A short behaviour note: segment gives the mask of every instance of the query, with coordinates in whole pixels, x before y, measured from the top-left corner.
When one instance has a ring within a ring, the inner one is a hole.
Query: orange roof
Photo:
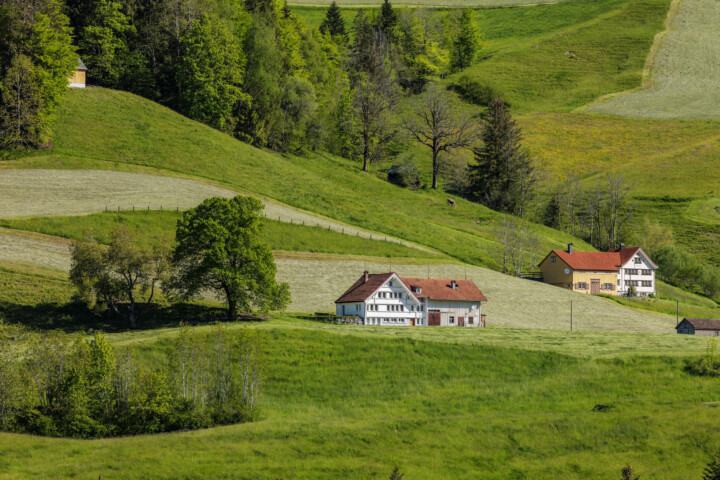
[[[451,284],[452,280],[446,279],[406,278],[400,278],[403,283],[419,298],[427,298],[433,300],[485,301],[487,301],[486,297],[471,280],[455,280],[458,288],[452,289]],[[419,286],[422,292],[416,291]]]
[[[617,271],[639,252],[644,253],[640,247],[630,247],[628,248],[621,248],[604,252],[591,252],[575,251],[571,254],[564,250],[552,250],[551,254],[555,254],[574,270],[613,271]],[[656,268],[658,267],[645,255],[648,262]]]
[[[395,274],[392,273],[384,273],[380,274],[368,274],[368,279],[366,283],[363,275],[339,298],[334,302],[337,303],[363,302],[369,297],[387,281],[391,277]]]
[[[551,253],[555,254],[567,264],[571,268],[575,270],[617,271],[623,263],[621,261],[621,256],[619,252],[587,252],[575,251],[571,254],[563,250],[553,250]]]

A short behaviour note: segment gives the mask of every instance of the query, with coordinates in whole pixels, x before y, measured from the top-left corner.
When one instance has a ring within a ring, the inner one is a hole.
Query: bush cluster
[[[0,340],[0,429],[14,432],[66,437],[91,438],[193,429],[252,420],[256,414],[256,399],[259,392],[262,368],[258,350],[258,339],[254,332],[244,331],[232,337],[219,325],[209,334],[203,335],[183,327],[165,358],[164,364],[157,368],[144,364],[129,350],[118,353],[99,332],[89,341],[54,332],[39,337],[25,351],[21,361],[17,361],[16,342]]]
[[[720,269],[711,265],[704,265],[692,254],[678,246],[665,246],[657,251],[655,255],[655,262],[659,265],[658,274],[659,278],[673,285],[690,290],[697,288],[702,293],[710,298],[717,298],[720,294]]]

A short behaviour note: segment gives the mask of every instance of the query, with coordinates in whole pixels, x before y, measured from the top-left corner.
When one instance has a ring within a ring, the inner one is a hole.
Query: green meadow
[[[718,27],[720,23],[720,6],[715,0],[683,0],[677,3],[677,12],[669,21],[669,27],[654,58],[651,78],[646,88],[615,96],[592,105],[590,109],[596,112],[638,118],[685,119],[709,119],[720,120],[720,98],[716,86],[720,80],[720,44],[717,40]]]
[[[374,232],[426,246],[463,261],[498,269],[499,244],[495,236],[499,214],[478,204],[458,199],[456,209],[447,204],[447,194],[424,189],[414,191],[393,186],[383,179],[362,172],[356,163],[324,154],[312,154],[306,157],[282,156],[250,146],[139,97],[123,92],[94,88],[83,91],[71,91],[58,119],[54,138],[55,148],[47,154],[10,159],[2,163],[5,168],[108,169],[165,175],[191,176],[242,191],[274,199],[289,205]],[[535,227],[545,249],[574,242],[581,248],[592,248],[581,241],[563,233],[539,225]]]
[[[570,479],[615,478],[628,462],[646,479],[697,479],[718,443],[713,425],[717,416],[718,380],[691,376],[684,371],[685,358],[696,358],[706,344],[702,338],[662,335],[552,332],[506,329],[422,329],[342,327],[282,316],[251,326],[233,325],[229,328],[255,328],[262,331],[267,364],[260,421],[200,431],[86,441],[0,434],[3,447],[2,478],[52,477],[60,479],[82,477],[124,479],[157,478],[387,478],[396,464],[407,478]],[[149,363],[157,362],[176,330],[161,329],[149,332],[108,335],[119,348],[133,348]],[[608,405],[607,411],[593,411],[597,404]]]
[[[0,219],[0,227],[18,230],[35,232],[73,240],[83,238],[86,233],[91,233],[100,243],[109,243],[111,231],[121,225],[127,225],[134,234],[139,245],[144,248],[165,244],[171,245],[174,241],[176,223],[182,216],[182,212],[153,210],[147,211],[139,211],[104,212],[82,216],[51,216],[5,219]],[[268,218],[264,220],[264,238],[273,250],[354,255],[365,255],[379,257],[403,257],[434,258],[439,256],[430,252],[379,239],[375,240],[347,234],[325,228],[280,222]]]

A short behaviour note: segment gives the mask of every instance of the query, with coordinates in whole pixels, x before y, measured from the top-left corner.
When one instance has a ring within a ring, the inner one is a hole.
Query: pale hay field
[[[70,267],[69,246],[69,241],[62,239],[29,232],[21,232],[0,228],[0,261],[7,261],[17,263],[30,263],[47,268],[67,271]]]
[[[236,196],[238,192],[192,180],[174,177],[114,171],[96,170],[4,169],[0,169],[0,218],[52,215],[83,214],[106,210],[128,210],[149,208],[155,210],[162,208],[183,210],[194,207],[207,198],[215,196],[229,198]],[[402,240],[356,228],[324,217],[260,198],[265,206],[265,216],[283,222],[328,228],[338,232],[368,238],[381,239],[428,251],[428,249]]]
[[[442,263],[391,264],[389,260],[303,253],[296,255],[283,252],[277,255],[278,280],[290,283],[292,300],[289,310],[299,312],[334,311],[334,300],[366,270],[376,273],[394,271],[403,276],[423,277],[428,275],[441,278],[472,279],[490,300],[482,309],[488,316],[488,324],[495,326],[565,330],[569,329],[570,302],[573,301],[574,325],[575,330],[596,330],[634,332],[674,333],[675,319],[670,316],[625,308],[605,299],[577,293],[536,282],[514,278],[494,271],[472,266]],[[67,242],[58,241],[51,237],[35,235],[21,235],[0,231],[0,260],[29,263],[66,270],[70,267]]]
[[[590,106],[588,110],[599,113],[641,118],[670,119],[720,119],[720,31],[720,0],[681,0],[676,16],[670,21],[670,26],[654,59],[652,86],[649,88],[615,96],[603,102]]]
[[[490,270],[472,266],[441,264],[430,264],[430,277],[464,279],[465,274],[476,283],[490,301],[482,307],[489,325],[509,327],[568,330],[570,321],[570,302],[573,301],[573,322],[575,330],[597,330],[635,332],[674,333],[675,317],[621,307],[610,300],[570,291],[538,282],[518,279]],[[318,255],[315,260],[305,259],[277,258],[278,279],[290,283],[293,301],[288,310],[311,312],[318,311],[334,311],[334,300],[361,275],[365,269],[375,273],[391,271],[389,262],[373,263],[372,259],[363,260],[327,260]],[[401,276],[424,277],[428,276],[428,266],[417,265],[392,265],[392,270]]]

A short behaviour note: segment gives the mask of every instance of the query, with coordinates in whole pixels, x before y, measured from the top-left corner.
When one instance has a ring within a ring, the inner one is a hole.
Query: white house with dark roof
[[[462,326],[473,327],[484,326],[485,322],[481,311],[482,303],[488,300],[471,280],[458,280],[411,278],[402,278],[393,273],[373,274],[365,273],[344,293],[336,301],[336,314],[340,316],[359,316],[365,325],[429,326]]]

